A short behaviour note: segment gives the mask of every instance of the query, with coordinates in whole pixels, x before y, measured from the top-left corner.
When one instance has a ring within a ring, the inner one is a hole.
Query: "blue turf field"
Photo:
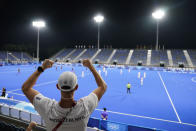
[[[108,86],[107,91],[100,102],[97,108],[92,115],[92,117],[100,118],[101,108],[106,107],[109,112],[109,116],[108,120],[123,123],[146,127],[155,128],[166,130],[187,131],[187,130],[192,131],[196,130],[196,83],[196,74],[192,73],[186,73],[168,72],[160,71],[138,70],[130,70],[126,69],[110,68],[106,68],[107,72],[107,77],[101,68],[97,68],[97,70],[101,70],[102,77],[106,82]],[[21,87],[23,83],[32,73],[36,67],[28,65],[29,66],[6,66],[0,67],[0,88],[6,87],[8,93],[10,97],[12,96],[16,99],[23,101],[28,101],[21,91]],[[58,100],[60,99],[60,92],[56,88],[57,80],[60,74],[64,71],[71,71],[72,67],[70,64],[69,66],[65,65],[61,71],[60,66],[56,72],[55,67],[47,70],[41,75],[36,84],[34,88],[40,92],[44,95],[51,98]],[[81,97],[86,96],[96,88],[96,84],[94,78],[90,72],[86,68],[76,65],[78,66],[73,66],[74,70],[78,77],[78,81],[79,87],[75,94],[75,99],[77,100]],[[126,85],[129,81],[132,85],[131,94],[126,94]],[[144,77],[144,71],[146,74],[146,79],[145,77],[142,86],[138,77],[138,72],[142,73],[140,77]],[[21,73],[17,73],[17,68],[21,68]],[[84,77],[82,77],[82,71],[84,71]]]

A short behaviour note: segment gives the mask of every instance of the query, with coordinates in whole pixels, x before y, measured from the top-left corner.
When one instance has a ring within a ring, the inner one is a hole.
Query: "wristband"
[[[39,73],[40,71],[40,73],[44,72],[44,70],[40,65],[37,69]]]

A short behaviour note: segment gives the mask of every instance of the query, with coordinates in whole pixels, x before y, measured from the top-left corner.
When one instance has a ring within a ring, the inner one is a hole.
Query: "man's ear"
[[[58,84],[56,84],[57,89],[60,90]]]
[[[75,90],[79,89],[78,88],[78,84],[77,84],[74,89]]]

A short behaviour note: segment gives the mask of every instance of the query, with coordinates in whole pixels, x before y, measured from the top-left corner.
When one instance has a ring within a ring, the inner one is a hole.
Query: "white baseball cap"
[[[68,92],[74,90],[75,86],[76,88],[77,82],[77,77],[73,72],[67,71],[69,72],[63,72],[59,77],[58,82],[58,86],[60,90],[64,92]]]

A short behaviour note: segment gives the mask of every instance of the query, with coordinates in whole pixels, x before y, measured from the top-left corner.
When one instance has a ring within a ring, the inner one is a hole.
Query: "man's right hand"
[[[37,126],[37,123],[35,122],[31,122],[27,128],[26,131],[32,131],[33,128]]]
[[[54,61],[47,59],[45,59],[42,65],[42,67],[44,70],[48,68],[51,68],[54,63]]]
[[[83,62],[83,66],[88,67],[88,68],[92,67],[92,64],[90,60],[88,59],[84,59]]]

